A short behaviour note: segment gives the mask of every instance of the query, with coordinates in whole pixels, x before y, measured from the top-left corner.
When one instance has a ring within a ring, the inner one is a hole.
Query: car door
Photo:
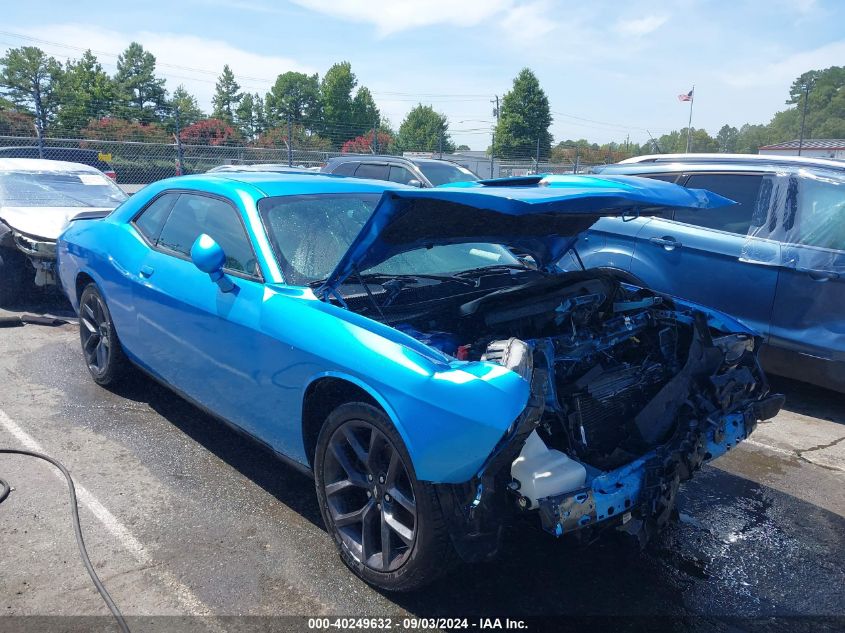
[[[695,173],[679,183],[691,188],[705,189],[734,200],[739,204],[704,211],[676,209],[671,218],[654,217],[637,235],[635,250],[631,265],[631,273],[653,289],[715,308],[740,319],[763,336],[767,336],[777,280],[777,262],[781,253],[778,242],[749,236],[763,180],[761,173]],[[750,250],[754,257],[746,258]]]
[[[257,433],[255,410],[261,399],[262,391],[255,362],[271,344],[261,333],[260,320],[264,288],[254,250],[235,202],[223,198],[199,193],[180,192],[163,221],[149,216],[161,212],[154,200],[133,222],[151,245],[139,271],[139,282],[133,287],[140,347],[135,353],[147,368],[177,390],[213,412],[253,433]],[[226,256],[224,271],[234,283],[235,291],[225,292],[190,261],[190,248],[201,233],[209,234],[222,248]]]
[[[644,226],[651,221],[652,217],[632,218],[606,217],[600,219],[587,231],[580,235],[575,247],[580,258],[586,268],[598,268],[629,272],[637,236]],[[664,174],[641,174],[641,176],[674,183],[681,175],[677,173],[666,173]],[[566,256],[559,264],[565,270],[576,270],[581,267],[578,261]]]
[[[778,372],[840,389],[845,388],[845,180],[806,175],[790,177],[784,212],[779,215],[780,228],[775,233],[783,236],[783,264],[780,270],[772,315],[771,346],[790,353],[791,357],[780,354],[779,359],[786,367],[774,368]]]
[[[408,185],[413,183],[416,186],[421,186],[423,181],[421,176],[415,174],[403,166],[399,165],[389,165],[389,181]]]

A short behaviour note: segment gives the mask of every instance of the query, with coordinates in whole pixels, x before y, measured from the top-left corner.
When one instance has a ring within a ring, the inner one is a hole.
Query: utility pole
[[[495,143],[495,132],[493,132],[491,136],[490,164],[490,177],[491,179],[495,177],[494,170],[494,165]]]
[[[175,132],[174,136],[177,154],[177,175],[181,176],[185,174],[184,161],[184,154],[181,139],[180,111],[178,106],[174,108],[175,122]]]
[[[805,121],[807,109],[808,96],[811,82],[807,81],[803,86],[804,92],[804,98],[802,114],[800,133],[798,152],[798,156],[801,156],[802,154],[803,143],[805,131]]]
[[[540,154],[540,138],[538,137],[536,145],[536,159],[535,174],[539,174]]]
[[[373,140],[371,146],[373,154],[379,154],[378,137],[378,131],[379,123],[378,116],[375,120],[373,130]]]
[[[292,167],[292,157],[293,159],[292,150],[292,118],[290,112],[287,115],[287,153],[288,167]]]
[[[495,95],[493,100],[491,100],[491,103],[495,103],[495,107],[493,111],[493,113],[496,118],[496,123],[498,124],[500,116],[499,97],[498,95]]]

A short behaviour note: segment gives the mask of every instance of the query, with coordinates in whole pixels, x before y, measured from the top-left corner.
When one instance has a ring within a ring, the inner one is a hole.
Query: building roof
[[[789,141],[760,147],[759,150],[797,150],[800,144],[802,149],[817,150],[845,150],[845,139],[806,139],[802,142],[797,139]]]

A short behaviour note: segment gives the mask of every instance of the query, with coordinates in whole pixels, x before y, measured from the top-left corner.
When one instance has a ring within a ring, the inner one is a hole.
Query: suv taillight
[[[115,171],[113,170],[108,170],[104,172],[106,176],[110,178],[114,181],[116,182],[117,180],[117,176]]]

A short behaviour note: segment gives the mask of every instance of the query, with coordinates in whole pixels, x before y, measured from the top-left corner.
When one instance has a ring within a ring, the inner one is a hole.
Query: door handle
[[[650,242],[657,245],[662,246],[665,250],[670,251],[676,248],[682,247],[684,245],[673,237],[669,236],[664,236],[662,237],[653,237],[649,238]]]
[[[803,269],[802,272],[804,272],[813,280],[819,282],[823,282],[831,280],[837,280],[840,276],[838,273],[831,271],[808,269]]]
[[[140,270],[140,275],[143,277],[148,278],[152,276],[154,272],[154,270],[151,266],[147,265],[143,265]]]

